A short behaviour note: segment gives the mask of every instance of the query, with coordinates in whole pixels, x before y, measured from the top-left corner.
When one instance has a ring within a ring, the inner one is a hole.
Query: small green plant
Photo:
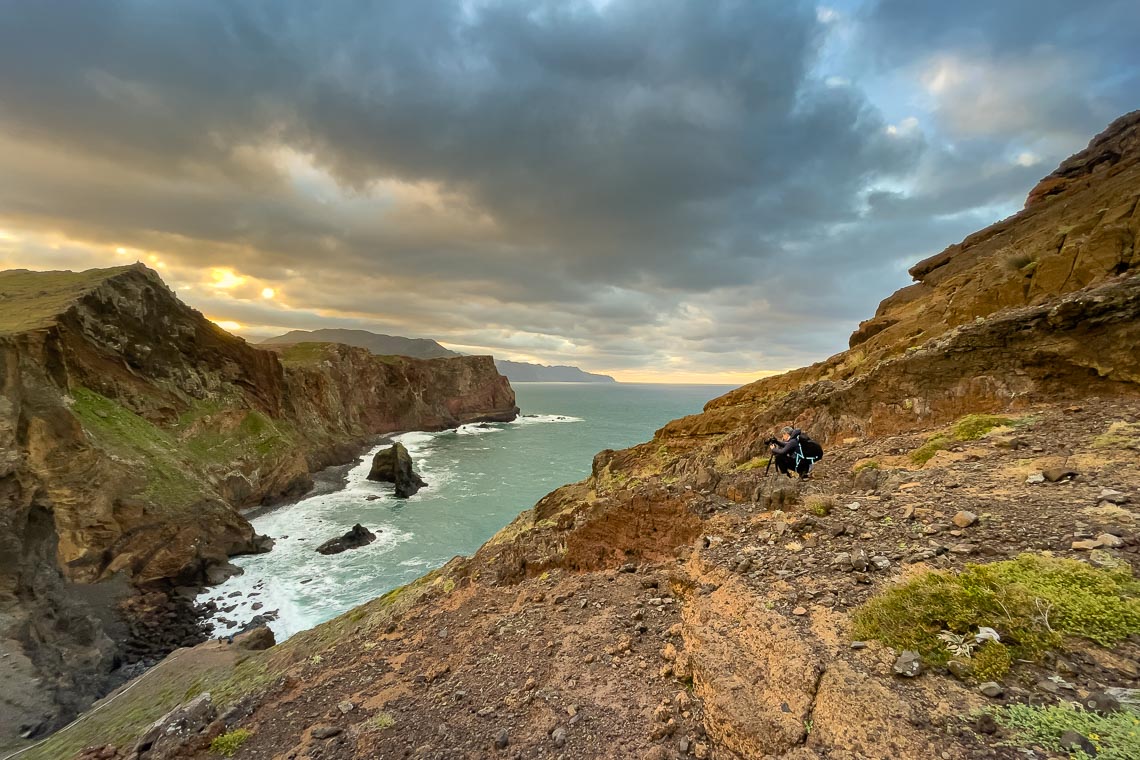
[[[1130,709],[1103,715],[1087,711],[1069,702],[1051,706],[1035,707],[1024,704],[1014,704],[1007,707],[988,710],[997,723],[1011,731],[1013,735],[1009,743],[1015,746],[1039,745],[1061,753],[1060,738],[1067,731],[1075,731],[1087,737],[1096,748],[1098,760],[1129,760],[1140,757],[1140,714]],[[1086,755],[1079,751],[1069,757],[1085,759]]]
[[[388,713],[382,712],[372,717],[368,722],[371,728],[378,731],[386,730],[393,727],[397,721]]]
[[[807,499],[806,504],[807,510],[811,513],[817,516],[829,516],[836,506],[835,498],[831,496],[813,496]]]
[[[857,465],[853,471],[857,473],[864,470],[878,470],[881,466],[879,462],[875,460],[868,460]]]
[[[928,439],[925,444],[911,452],[910,457],[912,462],[919,465],[924,465],[939,451],[946,449],[952,442],[950,438],[943,434],[936,434]]]
[[[251,731],[244,729],[236,729],[236,730],[220,735],[213,739],[210,745],[210,751],[224,757],[233,757],[252,735]]]
[[[1064,635],[1079,636],[1107,647],[1140,630],[1140,584],[1127,569],[1102,570],[1074,560],[1024,554],[1013,560],[983,565],[970,564],[961,573],[927,572],[870,600],[854,614],[854,636],[858,639],[876,639],[898,649],[917,649],[930,663],[942,665],[954,654],[947,646],[946,634],[964,637],[986,626],[998,631],[1002,641],[987,641],[973,656],[974,677],[997,680],[1006,673],[1015,659],[1037,660],[1046,650],[1061,648]]]
[[[980,439],[994,428],[1010,424],[1012,420],[1008,418],[992,415],[972,414],[961,418],[954,423],[952,430],[954,437],[962,441],[968,441]]]
[[[768,467],[769,457],[755,457],[735,467],[735,471],[746,471]]]

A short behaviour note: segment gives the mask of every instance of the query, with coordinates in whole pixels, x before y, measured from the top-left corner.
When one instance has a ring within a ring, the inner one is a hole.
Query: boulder
[[[413,462],[407,450],[402,444],[397,442],[392,446],[377,453],[374,458],[367,479],[374,481],[394,483],[397,497],[406,498],[414,494],[421,488],[427,485],[413,470]]]
[[[189,702],[176,708],[151,725],[134,747],[134,754],[140,758],[160,758],[174,755],[202,733],[216,717],[216,709],[208,692],[199,695]]]
[[[353,528],[340,537],[328,540],[317,547],[316,551],[324,555],[337,554],[350,549],[356,549],[375,541],[376,535],[359,524],[355,524]]]
[[[240,634],[234,639],[234,644],[241,649],[253,651],[258,651],[268,649],[276,644],[275,637],[271,629],[266,626],[260,626]]]

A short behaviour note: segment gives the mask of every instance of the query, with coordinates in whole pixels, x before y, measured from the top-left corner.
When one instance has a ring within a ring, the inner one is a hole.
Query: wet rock
[[[223,563],[214,564],[207,568],[206,573],[205,572],[207,585],[217,585],[222,583],[229,578],[235,576],[240,575],[244,572],[242,568],[236,566],[228,562]]]
[[[389,482],[395,484],[395,495],[400,498],[410,497],[428,484],[413,470],[413,462],[406,448],[402,444],[397,442],[392,446],[377,453],[374,458],[367,479],[372,481]]]
[[[921,656],[917,651],[907,650],[902,652],[895,662],[892,668],[893,672],[900,676],[908,678],[914,678],[922,673],[923,667]]]
[[[323,555],[337,554],[347,550],[359,548],[372,543],[376,538],[375,534],[357,523],[352,529],[340,537],[328,540],[317,547],[316,551]]]

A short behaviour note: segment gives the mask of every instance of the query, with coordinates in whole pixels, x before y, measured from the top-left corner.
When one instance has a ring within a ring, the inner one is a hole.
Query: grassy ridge
[[[108,279],[129,270],[131,266],[108,269],[94,269],[81,272],[62,271],[56,272],[33,272],[25,270],[10,270],[0,272],[0,320],[0,336],[48,326],[75,301]]]

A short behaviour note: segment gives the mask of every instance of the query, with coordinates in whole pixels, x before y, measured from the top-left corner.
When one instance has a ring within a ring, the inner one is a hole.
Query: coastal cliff
[[[852,337],[849,349],[813,366],[753,383],[708,403],[703,413],[672,422],[639,447],[597,454],[590,478],[548,494],[473,554],[264,652],[245,655],[208,643],[152,671],[148,681],[87,722],[27,754],[29,758],[206,758],[223,746],[253,756],[302,758],[491,757],[784,758],[788,760],[1055,756],[1088,749],[1112,757],[1136,757],[1136,690],[1140,685],[1140,585],[1132,576],[1140,558],[1140,276],[1137,271],[1140,236],[1140,111],[1124,116],[1034,190],[1025,209],[912,268],[916,283],[890,296]],[[767,478],[765,438],[792,422],[827,444],[811,481]],[[137,740],[153,720],[195,695],[216,711],[179,735],[176,748],[153,752]]]
[[[301,494],[311,485],[311,471],[351,459],[371,436],[401,429],[440,429],[474,421],[512,419],[517,412],[512,390],[487,356],[426,360],[372,356],[365,351],[327,344],[262,351],[229,334],[177,299],[153,271],[137,266],[82,272],[0,272],[0,546],[0,639],[8,682],[18,684],[14,697],[0,700],[0,721],[5,739],[49,730],[91,702],[115,676],[202,637],[195,624],[184,621],[187,602],[165,594],[174,586],[199,584],[230,556],[269,548],[237,510]]]

